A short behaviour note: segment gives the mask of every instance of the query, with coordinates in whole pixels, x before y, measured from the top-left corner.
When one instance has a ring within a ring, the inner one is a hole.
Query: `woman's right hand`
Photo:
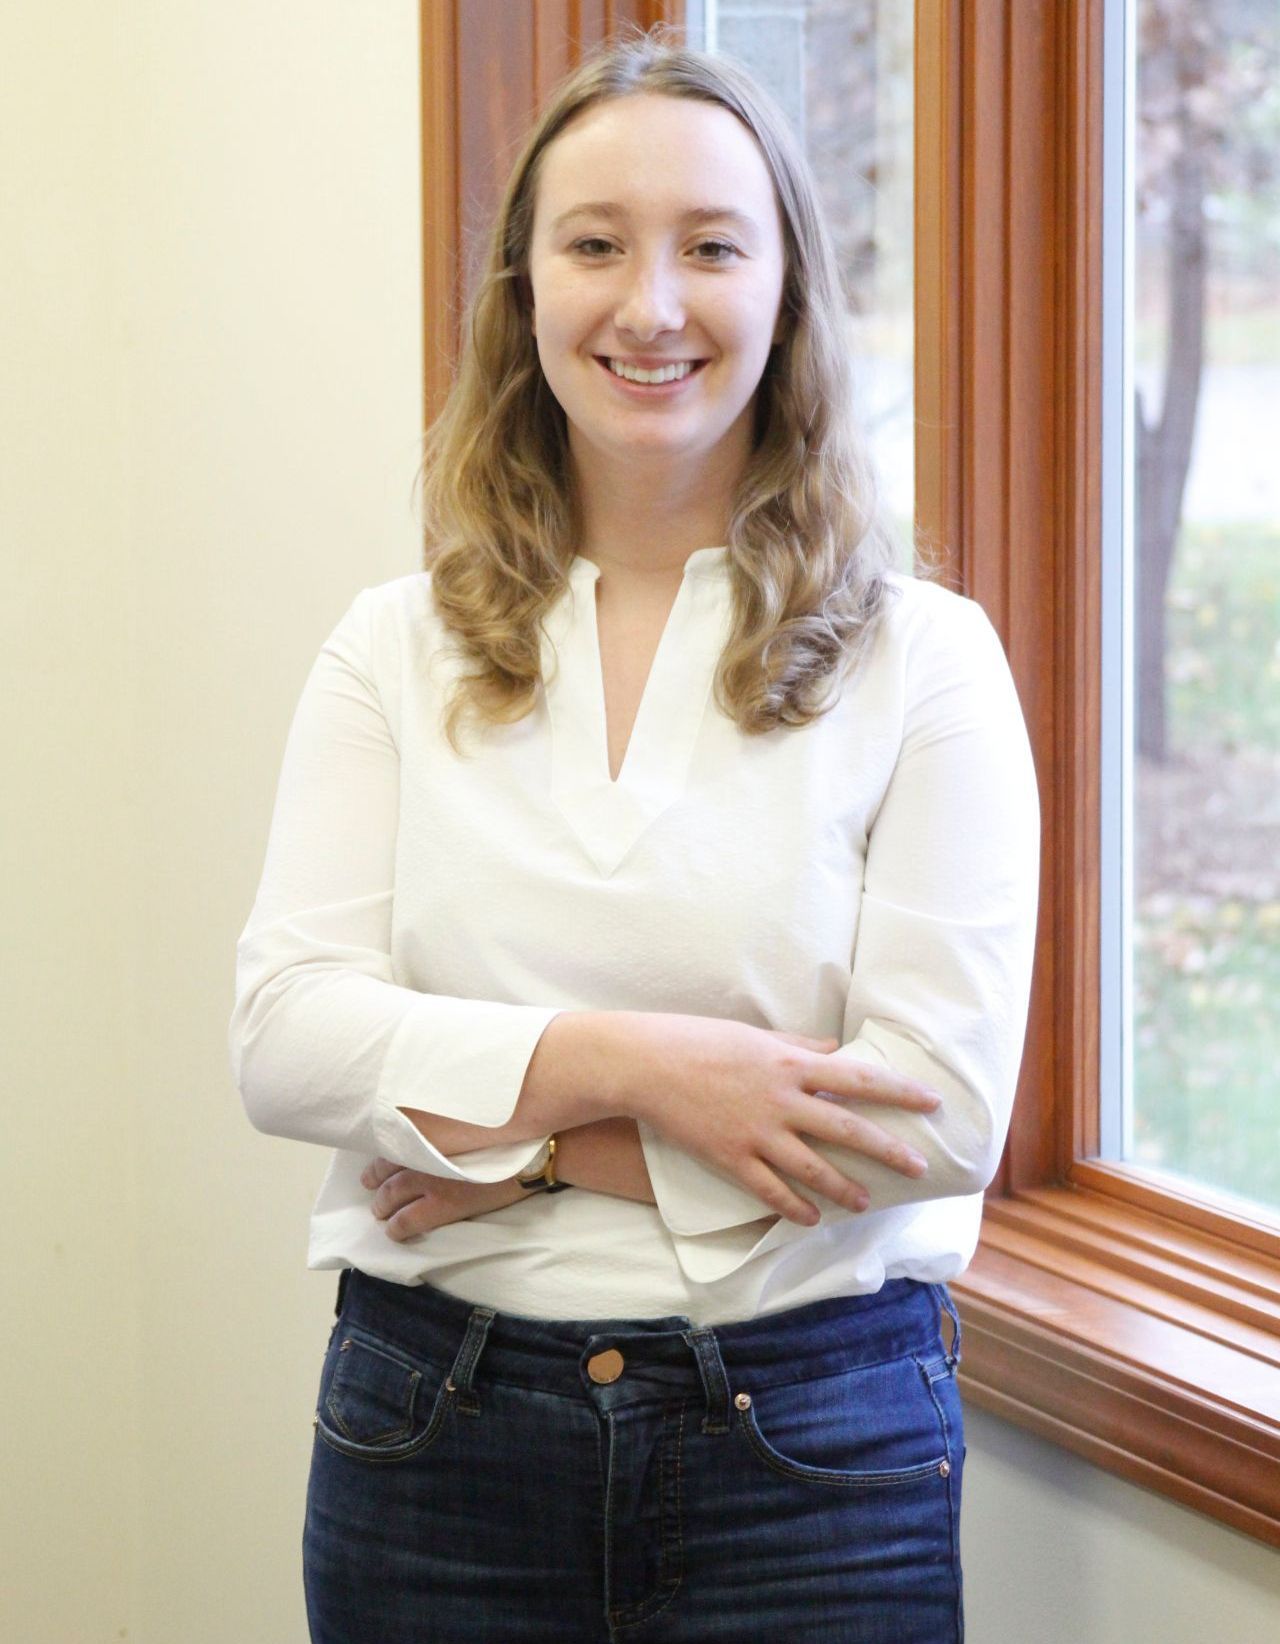
[[[877,1103],[920,1113],[935,1112],[942,1097],[916,1081],[854,1059],[832,1055],[840,1042],[759,1028],[732,1020],[663,1013],[627,1013],[626,1102],[629,1112],[685,1151],[731,1176],[773,1211],[805,1226],[819,1221],[819,1210],[782,1179],[783,1171],[813,1191],[853,1211],[868,1208],[865,1187],[827,1161],[804,1138],[809,1137],[859,1152],[912,1178],[926,1173],[928,1161],[846,1102]]]

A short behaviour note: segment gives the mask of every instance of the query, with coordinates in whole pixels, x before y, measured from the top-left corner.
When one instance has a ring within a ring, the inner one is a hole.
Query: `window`
[[[967,591],[982,600],[1005,638],[1036,749],[1045,823],[1039,953],[1022,1082],[1002,1174],[989,1190],[979,1253],[954,1287],[965,1323],[967,1396],[1115,1471],[1280,1546],[1280,1222],[1266,1203],[1227,1196],[1231,1178],[1179,1175],[1175,1152],[1149,1158],[1159,1127],[1160,1077],[1131,1052],[1150,1009],[1125,983],[1131,959],[1149,960],[1144,930],[1127,901],[1141,829],[1122,824],[1144,756],[1134,757],[1134,693],[1116,637],[1134,629],[1123,494],[1138,489],[1125,467],[1126,346],[1136,369],[1133,261],[1123,117],[1136,89],[1137,0],[1059,0],[1027,7],[921,0],[917,7],[917,227],[917,332],[940,339],[933,359],[917,353],[917,395],[940,407],[943,435],[929,454],[922,423],[917,505],[953,547]],[[1221,27],[1203,8],[1161,3],[1204,31]],[[1144,826],[1170,818],[1148,785]]]
[[[1106,481],[1104,643],[1110,689],[1104,689],[1104,746],[1114,763],[1104,793],[1104,885],[1120,891],[1120,905],[1103,905],[1118,975],[1110,986],[1104,961],[1104,1038],[1112,1057],[1103,1070],[1103,1156],[1148,1166],[1254,1213],[1280,1210],[1276,998],[1280,996],[1280,480],[1271,433],[1280,423],[1280,17],[1273,0],[1242,0],[1219,8],[1212,20],[1185,0],[1132,0],[1106,113],[1104,189],[1121,192],[1124,209],[1111,219],[1124,233],[1104,243],[1104,353],[1113,363],[1104,415],[1118,436],[1104,439],[1104,459],[1118,470]]]
[[[814,174],[850,302],[848,333],[859,421],[867,435],[904,565],[910,564],[915,490],[914,374],[913,20],[910,7],[877,5],[877,0],[704,0],[686,16],[690,41],[739,61],[776,96],[802,142]]]

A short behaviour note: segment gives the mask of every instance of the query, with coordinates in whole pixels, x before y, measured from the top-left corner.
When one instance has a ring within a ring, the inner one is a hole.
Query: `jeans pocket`
[[[894,1360],[800,1381],[735,1392],[733,1403],[741,1431],[759,1460],[768,1468],[791,1479],[848,1489],[892,1488],[949,1476],[953,1465],[947,1423],[929,1378],[929,1363],[922,1355],[907,1355]]]
[[[314,1425],[319,1439],[346,1456],[382,1463],[415,1456],[436,1439],[452,1402],[453,1389],[444,1373],[419,1364],[396,1347],[355,1326],[345,1326],[332,1338],[326,1355]]]

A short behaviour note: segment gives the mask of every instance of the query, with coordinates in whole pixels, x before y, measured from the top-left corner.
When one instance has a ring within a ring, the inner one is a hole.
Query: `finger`
[[[881,1163],[907,1177],[917,1179],[928,1172],[928,1160],[912,1146],[862,1115],[844,1108],[838,1103],[822,1102],[815,1098],[816,1104],[795,1119],[796,1128],[804,1133],[864,1155]]]
[[[401,1169],[381,1184],[374,1195],[372,1206],[375,1217],[381,1220],[388,1219],[405,1206],[428,1197],[431,1191],[431,1178],[425,1178],[419,1173]]]
[[[821,1089],[834,1096],[881,1103],[913,1111],[935,1112],[944,1099],[939,1091],[918,1081],[892,1071],[848,1058],[827,1056],[816,1075],[816,1083],[805,1080],[805,1089],[815,1091]]]
[[[383,1157],[378,1157],[365,1167],[361,1175],[361,1184],[373,1191],[392,1175],[405,1168]]]
[[[769,1162],[809,1190],[821,1194],[836,1204],[858,1213],[865,1211],[870,1204],[870,1196],[864,1184],[846,1175],[794,1135],[774,1150]]]
[[[437,1224],[430,1201],[419,1199],[399,1211],[386,1222],[385,1230],[389,1238],[396,1242],[404,1242],[433,1230]]]
[[[750,1160],[742,1167],[740,1179],[745,1187],[763,1202],[764,1206],[789,1220],[805,1226],[815,1225],[820,1219],[818,1208],[795,1192],[762,1160]]]

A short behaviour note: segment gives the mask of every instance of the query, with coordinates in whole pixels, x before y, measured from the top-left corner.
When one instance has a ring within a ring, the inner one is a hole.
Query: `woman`
[[[774,106],[728,63],[647,39],[606,52],[573,76],[537,123],[502,202],[453,397],[433,432],[427,467],[428,570],[360,593],[318,656],[290,731],[262,884],[239,948],[231,1058],[250,1117],[259,1128],[335,1149],[314,1215],[309,1265],[344,1270],[318,1401],[304,1543],[307,1607],[316,1644],[613,1640],[944,1641],[961,1638],[959,1326],[944,1282],[965,1267],[1007,1130],[1026,1017],[1037,886],[1038,806],[1026,733],[1002,648],[980,607],[934,583],[895,573],[849,404],[838,279],[806,167]]]

